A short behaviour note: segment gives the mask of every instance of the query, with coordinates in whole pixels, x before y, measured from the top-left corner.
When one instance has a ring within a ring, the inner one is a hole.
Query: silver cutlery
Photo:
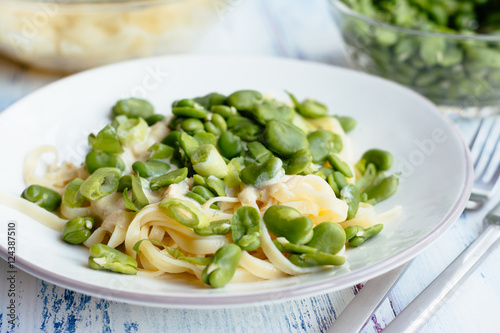
[[[473,137],[469,146],[474,163],[474,170],[475,176],[471,196],[465,210],[475,211],[481,209],[488,200],[500,176],[500,165],[491,173],[491,165],[500,142],[500,135],[495,127],[497,123],[497,119],[482,119]],[[408,263],[367,282],[355,298],[348,305],[327,332],[360,332],[397,282],[409,264]],[[464,259],[466,252],[482,256],[473,258],[477,261],[471,262],[459,269],[456,268],[446,274],[453,274],[457,280],[453,285],[449,284],[446,286],[451,287],[447,292],[438,293],[439,289],[445,287],[436,285],[427,295],[436,299],[427,309],[423,309],[429,317],[436,308],[443,302],[453,287],[461,281],[477,264],[479,260],[495,243],[498,238],[494,235],[499,232],[497,225],[490,225],[483,234],[458,258],[448,267],[450,268]],[[417,313],[405,309],[386,329],[392,330],[391,326],[395,327],[393,332],[403,332],[405,324],[405,316],[409,322]],[[415,317],[414,327],[419,327],[423,322],[421,317],[419,322]],[[496,131],[497,137],[494,141],[490,139]],[[403,319],[398,319],[405,312]],[[420,303],[420,309],[424,303]]]

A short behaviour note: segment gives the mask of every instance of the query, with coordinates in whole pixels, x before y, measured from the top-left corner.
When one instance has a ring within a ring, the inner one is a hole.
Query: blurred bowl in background
[[[350,59],[358,69],[392,80],[409,87],[424,95],[439,105],[455,108],[459,110],[468,110],[466,115],[484,115],[484,112],[498,112],[498,108],[484,108],[500,105],[500,35],[474,35],[439,33],[403,28],[368,17],[354,11],[339,0],[329,0],[333,16],[341,31]]]
[[[226,0],[47,0],[0,0],[0,52],[8,57],[31,66],[47,70],[61,72],[73,72],[123,60],[141,57],[186,52],[191,50],[212,25],[221,19],[225,9],[230,3]]]

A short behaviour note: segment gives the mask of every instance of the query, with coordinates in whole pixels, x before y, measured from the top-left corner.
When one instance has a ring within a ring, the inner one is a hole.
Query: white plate
[[[404,207],[404,216],[386,224],[382,233],[362,246],[347,252],[348,265],[314,274],[284,278],[279,280],[230,285],[218,290],[186,284],[179,278],[149,278],[94,271],[87,267],[88,251],[83,247],[62,243],[59,233],[10,208],[1,205],[2,226],[0,230],[0,255],[6,259],[6,221],[17,220],[17,266],[31,274],[55,284],[83,293],[105,298],[133,303],[157,306],[194,307],[212,307],[259,304],[315,295],[348,287],[375,277],[410,260],[430,245],[455,222],[462,211],[470,192],[472,172],[468,151],[456,129],[439,112],[434,105],[414,92],[385,80],[348,70],[325,65],[284,59],[249,57],[170,56],[131,61],[80,73],[47,86],[18,102],[0,115],[0,182],[2,191],[19,195],[25,187],[22,178],[23,161],[29,151],[42,144],[54,145],[59,149],[62,159],[81,164],[86,152],[86,137],[91,132],[96,133],[108,119],[110,108],[117,100],[132,94],[149,99],[160,113],[169,113],[172,100],[202,95],[215,91],[227,93],[240,89],[253,89],[274,94],[278,99],[287,100],[283,90],[294,92],[299,98],[312,97],[328,105],[332,113],[349,115],[357,119],[358,125],[351,135],[355,154],[357,158],[367,149],[377,147],[391,151],[395,157],[394,171],[402,172],[399,190],[395,196],[377,206],[379,212],[399,204]]]

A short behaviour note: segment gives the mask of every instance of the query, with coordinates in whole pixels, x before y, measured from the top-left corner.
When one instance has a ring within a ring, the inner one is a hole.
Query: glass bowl
[[[205,33],[208,27],[220,19],[228,1],[211,0],[0,0],[0,52],[8,57],[31,66],[47,70],[61,72],[73,72],[127,59],[189,51]]]
[[[412,88],[438,104],[466,116],[482,115],[499,111],[496,106],[500,105],[500,35],[469,35],[438,33],[404,28],[373,19],[356,12],[339,0],[329,0],[332,14],[341,31],[349,56],[355,67],[366,72],[386,78]]]

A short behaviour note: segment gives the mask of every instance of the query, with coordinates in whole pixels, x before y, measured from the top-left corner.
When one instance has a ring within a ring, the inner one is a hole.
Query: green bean
[[[62,198],[62,202],[65,206],[73,208],[77,207],[81,207],[84,203],[86,199],[81,194],[79,190],[81,185],[83,184],[84,180],[79,178],[75,178],[68,184],[66,188]]]
[[[358,226],[351,226],[346,228],[346,232],[346,234],[349,232],[349,236],[353,235],[352,237],[348,239],[349,243],[350,246],[355,247],[359,246],[363,243],[368,239],[376,235],[381,232],[383,228],[383,224],[377,224],[375,225],[370,227],[366,229],[363,228]],[[348,232],[347,228],[353,228],[351,229],[358,228],[354,230],[353,231],[349,230]]]
[[[160,114],[153,114],[145,119],[146,123],[147,121],[148,126],[152,126],[157,123],[163,120],[164,120],[165,116]]]
[[[117,130],[117,134],[120,141],[123,145],[129,145],[141,142],[144,140],[148,132],[148,126],[145,120],[141,118],[136,119],[130,119],[123,123],[118,126]]]
[[[338,223],[328,222],[323,222],[314,227],[313,232],[313,237],[306,245],[313,248],[317,249],[318,251],[334,255],[341,251],[345,245],[346,239],[346,235],[344,230]]]
[[[215,105],[210,108],[212,113],[218,114],[225,118],[226,119],[237,115],[237,112],[235,108],[233,107],[228,106],[224,105]]]
[[[219,150],[223,156],[229,159],[240,155],[243,150],[243,146],[240,138],[231,132],[228,131],[221,134],[218,140],[218,146]]]
[[[307,138],[309,143],[309,147],[314,163],[321,163],[321,164],[325,162],[329,154],[334,153],[339,153],[343,148],[343,143],[341,138],[336,134],[330,131],[324,130],[318,130],[308,134]]]
[[[368,187],[365,191],[369,200],[373,200],[377,203],[387,199],[396,193],[399,181],[397,175],[392,175],[385,178],[377,184],[374,184]]]
[[[298,174],[302,172],[308,168],[311,164],[313,160],[310,151],[306,149],[297,152],[293,155],[288,162],[285,170],[287,175],[291,175]]]
[[[304,117],[309,118],[318,118],[323,117],[327,115],[328,111],[327,107],[323,104],[317,101],[310,99],[305,99],[303,103],[298,102],[298,101],[293,94],[287,92],[293,102],[298,113]]]
[[[349,165],[345,162],[340,159],[337,155],[333,154],[328,154],[327,159],[330,164],[333,168],[333,169],[338,171],[342,173],[345,176],[349,178],[353,177],[353,174]]]
[[[280,252],[289,253],[303,254],[312,253],[316,253],[317,249],[309,246],[303,245],[299,245],[291,243],[283,237],[279,237],[273,240],[273,242]]]
[[[354,118],[347,116],[335,116],[335,117],[339,122],[344,132],[347,133],[351,131],[355,128],[356,124],[356,120]]]
[[[330,254],[322,252],[317,252],[313,254],[291,254],[288,259],[297,266],[302,267],[312,267],[328,265],[339,266],[345,264],[345,257]]]
[[[62,233],[62,237],[65,242],[72,244],[80,244],[86,241],[90,237],[91,233],[94,223],[94,219],[88,215],[83,217],[77,217],[70,220],[66,223],[63,229]]]
[[[129,118],[137,118],[142,117],[140,118],[146,119],[154,114],[154,107],[147,101],[143,99],[135,98],[130,98],[128,99],[119,100],[114,106],[112,110],[114,117],[121,115],[125,115]]]
[[[263,217],[266,226],[271,233],[278,237],[285,237],[289,242],[300,245],[308,243],[313,238],[313,227],[314,225],[311,219],[305,216],[301,215],[299,211],[291,207],[280,205],[276,205],[268,208]]]
[[[244,206],[237,209],[232,218],[231,223],[231,229],[233,242],[244,250],[249,251],[253,251],[259,248],[261,243],[260,239],[261,231],[260,222],[261,224],[261,218],[260,213],[256,208],[249,206]]]
[[[169,146],[174,148],[179,146],[179,140],[181,133],[180,131],[174,130],[164,138],[161,142],[161,143]]]
[[[218,288],[224,287],[231,280],[234,275],[240,259],[241,257],[241,251],[240,247],[234,244],[227,244],[223,246],[215,253],[213,262],[207,266],[205,268],[202,273],[202,281],[207,284],[213,287]]]
[[[165,174],[169,171],[170,167],[169,165],[163,162],[155,160],[150,161],[146,162],[141,161],[137,161],[132,164],[132,169],[140,176],[144,178],[154,177]]]
[[[121,153],[124,151],[119,141],[115,128],[108,124],[98,133],[94,140],[92,144],[92,149],[106,152],[111,153]]]
[[[193,168],[196,172],[205,177],[212,175],[218,178],[224,178],[228,172],[228,168],[225,162],[222,157],[214,146],[210,144],[205,144],[193,149],[190,158],[193,165]]]
[[[244,160],[242,157],[232,158],[231,160],[228,164],[228,171],[227,175],[224,179],[224,181],[227,187],[234,187],[240,185],[242,182],[239,175],[242,170],[243,170],[244,166]]]
[[[202,119],[206,118],[209,114],[210,113],[206,110],[202,108],[190,107],[181,107],[177,106],[172,109],[172,113],[177,116],[192,118]]]
[[[90,252],[89,263],[90,268],[97,270],[106,270],[120,273],[125,274],[136,274],[138,265],[135,259],[121,252],[106,245],[102,244],[95,244],[89,248]]]
[[[206,180],[206,185],[212,192],[218,196],[224,196],[228,195],[226,193],[224,181],[214,176],[209,176]]]
[[[265,126],[269,121],[274,120],[279,120],[291,122],[294,117],[294,110],[288,106],[280,104],[274,101],[264,100],[262,102],[256,105],[255,109],[252,114],[256,121]]]
[[[60,206],[62,199],[60,194],[53,190],[39,185],[30,185],[22,192],[21,197],[33,203],[48,211],[54,211]]]
[[[150,186],[151,190],[156,191],[164,187],[181,182],[188,176],[188,169],[186,168],[176,169],[165,174],[151,179]]]
[[[170,218],[176,221],[180,224],[190,228],[204,228],[208,226],[209,222],[208,217],[199,210],[196,205],[189,201],[176,198],[164,198],[159,204],[160,210],[166,214]]]
[[[202,97],[200,97],[194,98],[194,101],[199,104],[203,107],[208,110],[214,107],[214,106],[218,106],[224,104],[226,100],[226,96],[218,93],[210,93],[206,95]]]
[[[239,177],[243,183],[251,185],[257,187],[279,175],[279,174],[282,169],[282,162],[280,159],[273,156],[263,163],[254,163],[247,166],[240,171]]]
[[[97,170],[85,180],[83,184],[80,187],[80,193],[86,198],[92,201],[97,200],[101,198],[111,194],[116,191],[117,191],[121,174],[121,170],[117,168],[104,167]]]
[[[309,144],[306,135],[302,130],[291,123],[277,120],[272,120],[267,125],[262,135],[264,143],[268,149],[277,154],[286,157],[290,157],[300,150],[308,149]]]
[[[93,174],[97,170],[101,168],[107,168],[111,167],[120,169],[121,171],[125,171],[125,164],[121,158],[117,155],[105,152],[91,151],[86,155],[85,164],[86,168],[89,174]]]
[[[207,227],[203,228],[195,228],[193,229],[196,234],[203,236],[220,235],[224,235],[228,234],[231,230],[231,220],[217,220],[219,221],[211,222]]]
[[[348,207],[347,221],[348,220],[354,218],[358,210],[360,201],[360,192],[357,186],[352,184],[346,185],[348,186],[343,187],[341,191],[340,192],[340,197],[343,201],[347,203]]]
[[[271,152],[261,143],[256,141],[252,142],[247,143],[247,148],[253,159],[259,163],[262,163],[266,161],[271,157],[273,156]]]
[[[241,111],[252,111],[260,100],[262,100],[262,96],[259,92],[252,90],[241,90],[233,93],[227,97],[226,103],[230,106],[232,106]]]
[[[200,131],[204,130],[204,126],[203,122],[198,119],[194,118],[187,118],[180,123],[180,127],[185,131],[189,133],[193,133],[197,131]]]
[[[149,159],[150,160],[159,160],[166,159],[171,157],[175,149],[167,145],[160,143],[154,143],[149,149],[148,147],[148,152],[150,152]]]

